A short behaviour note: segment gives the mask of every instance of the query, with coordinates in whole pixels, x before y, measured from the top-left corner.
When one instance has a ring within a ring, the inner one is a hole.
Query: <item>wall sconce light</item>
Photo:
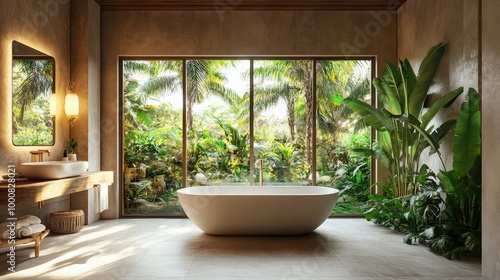
[[[50,104],[50,116],[54,118],[56,116],[57,112],[57,97],[55,93],[51,94],[49,102]]]
[[[65,97],[65,112],[67,116],[70,127],[75,123],[78,117],[79,109],[78,89],[76,87],[74,83],[75,82],[70,82],[68,87],[67,89],[67,93]]]

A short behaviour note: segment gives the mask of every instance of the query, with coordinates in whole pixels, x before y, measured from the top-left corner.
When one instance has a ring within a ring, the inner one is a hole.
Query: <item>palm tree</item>
[[[187,94],[186,103],[187,123],[186,128],[188,132],[192,130],[193,122],[192,109],[193,111],[193,105],[201,103],[208,97],[212,95],[217,96],[230,104],[240,104],[240,97],[231,89],[226,87],[225,84],[227,80],[225,76],[221,71],[223,69],[234,66],[234,61],[224,60],[190,60],[186,62],[187,82]]]
[[[190,60],[186,62],[187,82],[186,110],[187,114],[187,120],[186,127],[187,131],[191,131],[193,124],[193,117],[192,115],[193,105],[201,103],[208,97],[212,95],[217,96],[231,104],[235,103],[239,103],[239,96],[232,90],[225,86],[226,79],[224,74],[220,71],[234,65],[234,61],[220,60]],[[136,90],[145,93],[150,99],[151,97],[160,98],[165,97],[167,93],[182,90],[183,76],[182,61],[166,60],[158,60],[156,61],[129,61],[125,62],[124,69],[124,80],[127,80],[127,74],[131,77],[136,73],[148,76],[146,81]]]
[[[54,64],[53,60],[35,59],[37,60],[29,59],[15,59],[13,62],[13,67],[14,71],[13,76],[13,82],[16,86],[14,88],[13,99],[15,100],[15,104],[19,104],[20,110],[19,121],[23,121],[25,110],[30,107],[33,102],[39,97],[44,97],[50,94],[53,88],[53,70]]]
[[[285,75],[294,69],[294,61],[274,60],[269,61],[263,61],[261,66],[254,69],[254,77],[261,81],[254,87],[255,112],[258,113],[276,105],[281,99],[286,103],[287,118],[291,141],[295,142],[295,106],[297,101],[301,96],[302,92],[302,88],[300,83],[290,75]]]
[[[317,77],[317,100],[318,122],[318,130],[331,135],[336,144],[339,133],[346,133],[350,129],[357,131],[366,126],[360,117],[347,107],[343,101],[346,98],[366,99],[370,92],[370,72],[367,70],[369,66],[368,61],[338,60],[334,61],[318,61],[318,65],[322,65]],[[344,125],[347,120],[349,125]],[[357,69],[357,75],[353,74]]]
[[[156,99],[164,97],[167,92],[179,90],[179,79],[178,74],[182,68],[182,61],[160,61],[156,60],[148,61],[138,61],[126,60],[123,66],[123,86],[124,108],[126,109],[124,112],[125,124],[131,124],[131,129],[135,128],[146,129],[153,121],[155,117],[155,108],[147,105],[147,102],[152,99]],[[148,79],[145,83],[139,80]]]
[[[255,87],[255,106],[257,110],[263,110],[275,105],[281,100],[285,102],[287,109],[288,122],[292,141],[295,141],[295,131],[296,113],[302,111],[297,108],[304,104],[304,115],[298,117],[304,120],[305,134],[305,154],[307,162],[311,163],[312,135],[313,121],[315,121],[313,102],[313,72],[311,60],[273,60],[263,62],[262,66],[258,67],[254,70],[254,76],[260,79],[260,84]],[[316,62],[317,76],[317,98],[318,116],[320,120],[320,126],[326,128],[327,124],[333,132],[337,126],[335,122],[331,123],[333,116],[327,117],[327,113],[334,113],[324,108],[331,107],[330,100],[342,90],[350,76],[352,76],[356,61],[343,61],[324,60]]]

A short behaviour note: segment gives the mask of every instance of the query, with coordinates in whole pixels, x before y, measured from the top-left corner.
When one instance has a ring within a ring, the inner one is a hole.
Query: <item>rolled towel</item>
[[[36,233],[44,231],[47,228],[42,224],[34,224],[27,227],[23,227],[18,230],[17,237],[19,238],[28,237]]]
[[[10,233],[10,229],[8,228],[9,222],[5,222],[0,224],[0,239],[8,239]]]
[[[18,230],[23,227],[27,227],[31,225],[32,224],[28,221],[30,220],[24,219],[19,219],[15,221],[16,226],[16,230]]]
[[[29,223],[29,225],[36,224],[41,224],[41,220],[37,216],[31,215],[25,215],[18,218],[18,223],[20,220],[24,221],[28,221]]]
[[[26,215],[19,217],[16,221],[16,230],[18,230],[23,227],[27,227],[34,224],[40,224],[41,222],[41,221],[37,216],[31,215]]]

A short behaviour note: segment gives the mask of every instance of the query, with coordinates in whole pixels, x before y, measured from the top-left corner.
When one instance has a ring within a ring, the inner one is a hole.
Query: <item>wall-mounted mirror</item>
[[[12,141],[15,146],[41,146],[54,145],[55,121],[50,112],[50,97],[55,91],[55,62],[54,58],[21,43],[13,40],[12,47],[13,58],[12,69],[12,130],[13,128]]]

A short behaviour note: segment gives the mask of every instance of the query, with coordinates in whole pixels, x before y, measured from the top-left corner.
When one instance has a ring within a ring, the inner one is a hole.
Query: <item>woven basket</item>
[[[50,217],[51,224],[50,222],[52,232],[57,233],[61,233],[65,234],[70,233],[76,233],[80,231],[83,227],[85,221],[84,212],[81,210],[61,210],[59,211],[55,211],[51,212]]]

